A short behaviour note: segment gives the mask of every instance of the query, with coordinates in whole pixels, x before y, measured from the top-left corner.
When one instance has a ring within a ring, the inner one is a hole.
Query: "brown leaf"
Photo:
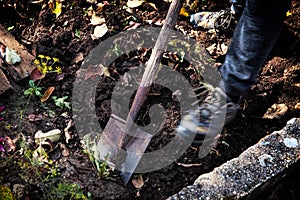
[[[31,72],[30,79],[34,81],[39,80],[44,78],[46,74],[42,74],[41,71],[36,68]]]
[[[68,148],[67,148],[65,144],[61,143],[60,146],[61,151],[62,155],[66,157],[69,156],[70,152]]]
[[[128,26],[125,27],[124,30],[131,30],[135,29],[141,25],[141,23],[137,23],[137,22],[130,21]]]
[[[36,114],[29,114],[28,116],[28,120],[32,122],[39,121],[41,121],[43,117],[42,114],[34,115]]]
[[[51,95],[55,89],[55,87],[49,87],[45,92],[41,98],[41,100],[40,100],[42,103],[48,100]]]
[[[15,151],[16,147],[15,144],[10,137],[6,136],[5,136],[2,141],[3,141],[4,145],[3,145],[6,152],[9,153],[12,151]]]
[[[298,103],[295,105],[295,109],[300,109],[300,103]]]
[[[82,61],[84,60],[84,56],[82,52],[79,53],[75,55],[75,58],[70,62],[73,64],[77,64]]]
[[[263,118],[272,119],[276,118],[279,119],[281,117],[287,112],[288,108],[285,104],[274,104],[269,108],[268,108],[267,112],[264,114]]]
[[[133,184],[135,188],[139,189],[144,185],[144,181],[143,180],[142,175],[138,175],[137,178],[133,178],[132,180],[132,184]]]
[[[296,83],[292,85],[295,85],[293,86],[300,87],[300,83]]]

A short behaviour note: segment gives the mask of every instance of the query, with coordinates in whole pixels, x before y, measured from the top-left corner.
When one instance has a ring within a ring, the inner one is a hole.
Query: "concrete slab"
[[[216,168],[211,172],[200,176],[194,183],[194,184],[182,189],[180,192],[167,199],[174,200],[184,199],[188,200],[195,199],[203,199],[207,200],[212,199],[252,199],[254,198],[266,189],[276,181],[280,181],[283,174],[297,164],[300,157],[300,119],[293,118],[287,123],[286,127],[279,131],[274,132],[260,140],[259,142],[246,150],[238,157],[231,160]]]

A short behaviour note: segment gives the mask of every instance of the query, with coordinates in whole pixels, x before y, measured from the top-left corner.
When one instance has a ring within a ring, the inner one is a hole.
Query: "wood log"
[[[12,88],[12,85],[11,87],[10,83],[5,75],[1,69],[0,70],[0,95],[4,92]]]
[[[16,40],[14,36],[10,33],[0,24],[0,42],[2,43],[10,49],[15,50],[18,55],[20,56],[21,60],[21,62],[17,64],[13,65],[7,63],[3,63],[3,66],[10,74],[16,81],[18,81],[26,77],[31,74],[31,72],[35,69],[35,65],[33,63],[33,59],[34,61],[35,57],[27,51],[25,47]]]

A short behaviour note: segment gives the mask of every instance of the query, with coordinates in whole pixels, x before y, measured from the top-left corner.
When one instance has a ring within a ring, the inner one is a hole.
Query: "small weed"
[[[51,73],[55,72],[58,73],[62,73],[62,70],[60,66],[59,65],[59,59],[55,57],[46,56],[44,55],[38,55],[38,58],[40,59],[36,59],[35,58],[34,63],[37,67],[38,70],[43,74]]]
[[[84,141],[86,148],[84,151],[89,157],[89,158],[97,172],[100,177],[107,177],[110,175],[110,171],[114,170],[113,169],[108,163],[109,154],[105,156],[105,160],[101,160],[99,159],[100,157],[99,153],[100,153],[97,149],[96,143],[93,140],[92,142],[89,134],[84,137]]]
[[[65,100],[69,97],[67,96],[66,96],[59,98],[55,96],[52,97],[52,98],[54,101],[55,105],[62,109],[65,108],[71,109],[70,104],[70,102],[66,102]]]
[[[39,87],[37,83],[37,86],[33,80],[29,80],[29,88],[24,91],[24,95],[27,96],[31,96],[29,97],[34,96],[41,97],[42,95],[40,91],[42,90],[42,87]]]
[[[67,199],[74,199],[87,200],[91,199],[91,195],[89,192],[87,196],[86,197],[78,184],[62,183],[58,183],[57,186],[53,186],[53,185],[49,188],[48,192],[44,197],[44,199],[62,200]]]

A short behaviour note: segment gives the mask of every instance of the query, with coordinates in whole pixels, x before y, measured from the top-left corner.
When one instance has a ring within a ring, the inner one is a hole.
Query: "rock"
[[[198,177],[194,184],[182,189],[179,193],[168,198],[169,200],[180,199],[254,199],[275,183],[280,181],[285,173],[292,169],[296,164],[300,157],[300,145],[298,145],[300,140],[300,119],[294,118],[287,123],[286,127],[267,136],[262,139],[256,144],[244,151],[240,156],[229,161],[214,169],[212,172],[204,174]]]

